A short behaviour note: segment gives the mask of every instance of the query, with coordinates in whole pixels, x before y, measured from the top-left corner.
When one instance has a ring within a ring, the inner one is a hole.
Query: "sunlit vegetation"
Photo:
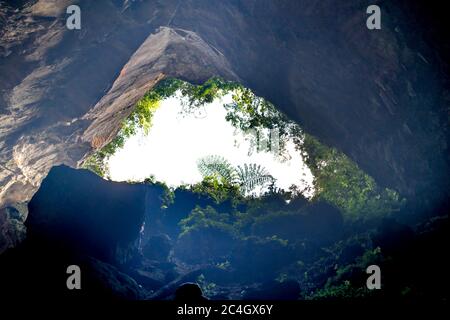
[[[145,245],[146,237],[141,239],[146,249],[141,254],[152,261],[145,261],[144,267],[165,268],[170,265],[189,270],[199,270],[193,274],[207,298],[223,299],[223,294],[242,292],[241,298],[252,297],[248,291],[257,284],[267,293],[285,297],[282,289],[295,284],[302,290],[292,291],[291,299],[331,300],[342,299],[376,299],[387,296],[386,292],[395,297],[409,296],[420,297],[424,289],[411,286],[409,276],[402,276],[414,260],[417,250],[428,250],[429,234],[422,238],[407,227],[380,216],[376,224],[344,219],[340,209],[321,198],[310,201],[297,190],[273,190],[258,197],[247,197],[242,194],[239,185],[229,183],[222,176],[230,176],[231,166],[225,171],[213,167],[202,181],[193,185],[185,185],[172,189],[150,177],[145,183],[151,196],[146,221],[153,230],[149,237],[162,236],[167,239],[166,245],[159,247],[157,243],[148,241],[151,245]],[[373,264],[379,265],[390,284],[377,291],[369,291],[365,285],[367,277],[366,268]],[[153,259],[161,251],[166,249],[168,258],[155,263]],[[428,260],[421,263],[430,269]],[[274,287],[275,291],[267,287],[267,283]],[[223,172],[221,177],[213,172]],[[411,242],[414,247],[406,247]]]
[[[204,178],[209,177],[213,177],[228,184],[237,185],[244,194],[249,194],[253,190],[258,187],[262,188],[266,186],[273,188],[275,180],[265,168],[260,165],[252,163],[250,164],[245,163],[245,164],[234,167],[224,158],[220,156],[208,156],[198,160],[198,168]]]
[[[378,187],[374,179],[363,171],[349,158],[344,154],[333,148],[328,147],[323,144],[317,139],[310,135],[304,133],[301,143],[296,144],[302,151],[306,163],[311,170],[315,178],[316,198],[325,200],[335,205],[342,210],[347,217],[352,218],[370,218],[387,215],[399,211],[405,200],[402,199],[397,192],[391,189]]]
[[[287,118],[284,114],[277,110],[273,104],[263,98],[256,96],[249,88],[239,87],[233,91],[233,102],[225,106],[228,112],[226,116],[227,121],[230,121],[234,126],[247,134],[252,143],[252,146],[264,146],[282,159],[289,156],[286,152],[286,142],[295,137],[300,137],[302,131],[299,126]],[[272,139],[277,138],[276,144]],[[272,133],[276,131],[276,138]]]
[[[190,112],[195,108],[222,96],[227,92],[238,87],[238,85],[233,83],[224,81],[218,78],[212,78],[199,87],[177,79],[167,79],[163,80],[150,91],[137,103],[135,108],[131,114],[123,121],[122,126],[115,138],[111,142],[101,149],[96,151],[93,155],[86,159],[82,166],[94,172],[103,177],[108,177],[108,160],[118,149],[123,148],[126,140],[135,134],[141,128],[146,134],[151,127],[153,115],[162,100],[172,96],[179,90],[183,98],[183,103],[186,108],[186,112]]]
[[[317,300],[346,299],[360,299],[365,298],[379,294],[379,292],[368,290],[364,281],[359,281],[356,283],[352,283],[351,279],[358,275],[363,280],[365,279],[366,271],[365,273],[367,267],[374,264],[379,266],[383,261],[383,256],[379,247],[372,249],[368,249],[360,256],[348,264],[345,264],[336,269],[335,275],[329,278],[324,286],[305,297],[306,299]],[[332,253],[339,252],[338,250],[346,247],[341,243],[339,249],[339,245],[334,247]]]
[[[199,183],[195,184],[191,186],[182,186],[179,188],[187,188],[194,193],[196,193],[202,196],[213,200],[216,204],[220,204],[226,201],[229,201],[234,204],[241,200],[242,196],[238,186],[227,182],[228,181],[212,176],[207,176]]]
[[[296,124],[279,111],[268,101],[255,95],[252,91],[238,84],[225,81],[219,78],[213,78],[201,85],[193,85],[177,79],[167,79],[162,81],[141,99],[132,113],[125,121],[116,138],[103,148],[94,153],[84,164],[85,167],[104,177],[108,176],[107,164],[108,158],[124,145],[125,140],[134,134],[139,128],[147,132],[151,126],[153,114],[162,100],[179,93],[186,113],[193,112],[203,105],[232,92],[233,102],[225,106],[227,113],[226,118],[232,125],[246,133],[254,145],[261,145],[261,140],[266,140],[266,146],[272,147],[270,130],[276,130],[279,145],[277,150],[270,150],[282,159],[287,156],[285,146],[290,139],[302,153],[304,159],[314,176],[315,195],[312,200],[321,200],[329,202],[341,210],[345,217],[349,219],[369,218],[394,213],[400,209],[404,201],[395,190],[379,188],[374,179],[361,170],[353,161],[340,151],[325,145],[314,137],[306,133]],[[199,160],[198,167],[205,180],[205,184],[214,196],[220,198],[224,187],[240,190],[242,194],[250,194],[256,187],[270,187],[274,182],[268,170],[255,164],[245,164],[234,168],[226,159],[210,156]],[[267,188],[268,192],[274,192],[273,188]]]
[[[128,118],[123,121],[122,126],[115,138],[111,142],[101,149],[97,151],[84,162],[83,167],[91,170],[103,177],[108,177],[108,170],[107,161],[116,151],[124,146],[126,139],[136,134],[138,129],[142,129],[146,134],[149,131],[152,123],[152,117],[159,105],[160,100],[167,94],[173,94],[169,89],[165,88],[163,91],[153,90],[148,93],[137,103],[135,108]]]
[[[312,300],[326,300],[347,299],[351,300],[358,299],[362,299],[375,294],[375,292],[369,290],[363,286],[355,286],[349,281],[345,281],[344,283],[339,285],[327,286],[324,288],[319,290],[312,295],[306,298]]]
[[[186,114],[194,112],[204,104],[231,92],[234,101],[225,106],[227,114],[226,119],[237,129],[247,133],[253,144],[272,146],[270,130],[277,130],[280,148],[268,150],[281,160],[289,156],[285,146],[292,141],[314,176],[314,195],[308,198],[304,189],[295,185],[287,190],[275,188],[270,169],[252,163],[232,164],[224,156],[206,155],[198,160],[197,165],[203,181],[171,188],[150,176],[145,182],[149,188],[159,190],[152,204],[152,222],[157,234],[163,234],[172,240],[171,261],[194,268],[208,268],[196,279],[207,297],[220,296],[226,286],[243,288],[269,282],[275,287],[292,284],[300,285],[301,290],[289,298],[313,300],[360,299],[377,299],[388,291],[393,297],[420,296],[423,290],[410,285],[407,276],[396,278],[400,271],[405,271],[414,259],[416,250],[427,250],[428,236],[422,236],[388,218],[403,209],[406,201],[394,190],[381,187],[350,158],[339,150],[326,145],[279,112],[273,105],[242,86],[217,79],[211,79],[203,85],[195,86],[179,80],[169,79],[162,82],[144,97],[123,127],[116,139],[93,156],[101,160],[89,168],[104,176],[107,158],[124,145],[124,141],[139,129],[149,130],[153,113],[161,100],[179,93]],[[395,285],[371,292],[365,285],[367,277],[366,268],[374,263],[395,278]],[[412,237],[420,242],[406,254],[402,251]],[[262,187],[264,192],[256,196],[252,191]],[[269,143],[261,144],[262,139]]]

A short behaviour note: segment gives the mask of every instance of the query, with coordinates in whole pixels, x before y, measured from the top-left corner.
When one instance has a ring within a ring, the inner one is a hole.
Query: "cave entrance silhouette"
[[[313,175],[304,161],[302,151],[294,144],[299,137],[294,134],[302,130],[269,103],[242,86],[229,84],[219,79],[212,79],[196,89],[192,85],[173,79],[164,82],[142,98],[113,141],[86,160],[83,166],[112,181],[141,182],[147,180],[163,182],[172,188],[200,183],[203,179],[212,177],[230,184],[239,186],[245,195],[261,195],[270,189],[301,190],[308,199],[314,195]],[[201,94],[208,95],[206,100]]]

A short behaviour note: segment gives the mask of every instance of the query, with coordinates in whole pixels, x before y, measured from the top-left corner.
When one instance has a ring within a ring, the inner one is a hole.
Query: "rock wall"
[[[107,181],[87,170],[76,170],[63,165],[53,167],[43,181],[41,186],[28,204],[29,212],[25,225],[27,229],[27,241],[42,242],[60,246],[73,252],[91,256],[112,263],[125,263],[128,255],[126,250],[132,250],[138,241],[145,214],[145,198],[146,190],[144,184],[131,184]]]
[[[149,89],[163,77],[176,77],[196,83],[217,75],[240,82],[271,101],[284,112],[326,143],[344,151],[381,184],[395,188],[412,200],[419,194],[433,195],[429,203],[446,196],[448,165],[448,67],[443,58],[442,46],[429,20],[416,17],[422,6],[410,1],[370,1],[382,6],[382,30],[370,31],[365,26],[367,1],[306,0],[302,1],[247,0],[225,1],[198,0],[132,1],[127,0],[71,1],[36,0],[32,1],[0,1],[0,206],[29,200],[50,168],[62,163],[74,167],[86,154],[108,142],[118,130],[119,122],[131,112],[133,104]],[[72,3],[78,4],[82,11],[82,29],[70,31],[65,26],[65,8]]]

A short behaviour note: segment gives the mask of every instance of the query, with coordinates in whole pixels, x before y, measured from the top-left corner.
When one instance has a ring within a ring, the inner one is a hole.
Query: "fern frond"
[[[274,179],[265,168],[260,165],[254,164],[245,164],[242,166],[238,166],[236,171],[240,182],[240,186],[242,190],[246,193],[250,192],[257,187],[263,187],[270,184],[274,182]]]
[[[203,177],[212,176],[222,179],[231,184],[237,184],[237,177],[236,170],[224,157],[216,155],[211,155],[202,158],[197,161],[197,166],[199,170]]]

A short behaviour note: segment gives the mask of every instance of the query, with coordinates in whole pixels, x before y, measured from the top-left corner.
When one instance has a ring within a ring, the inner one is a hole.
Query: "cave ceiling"
[[[366,1],[339,1],[323,0],[295,1],[249,0],[231,1],[120,1],[116,0],[86,1],[62,1],[40,0],[36,1],[0,1],[0,206],[29,200],[51,167],[60,163],[75,167],[86,154],[110,141],[118,131],[122,119],[129,115],[134,104],[162,78],[175,77],[194,83],[202,83],[214,75],[239,82],[270,101],[310,133],[347,154],[382,185],[394,188],[409,197],[434,189],[447,192],[448,154],[447,143],[448,113],[447,66],[433,39],[433,33],[426,33],[407,9],[407,1],[383,3],[383,29],[370,31],[366,27]],[[74,3],[82,9],[82,26],[80,30],[69,30],[66,26],[66,7]]]

